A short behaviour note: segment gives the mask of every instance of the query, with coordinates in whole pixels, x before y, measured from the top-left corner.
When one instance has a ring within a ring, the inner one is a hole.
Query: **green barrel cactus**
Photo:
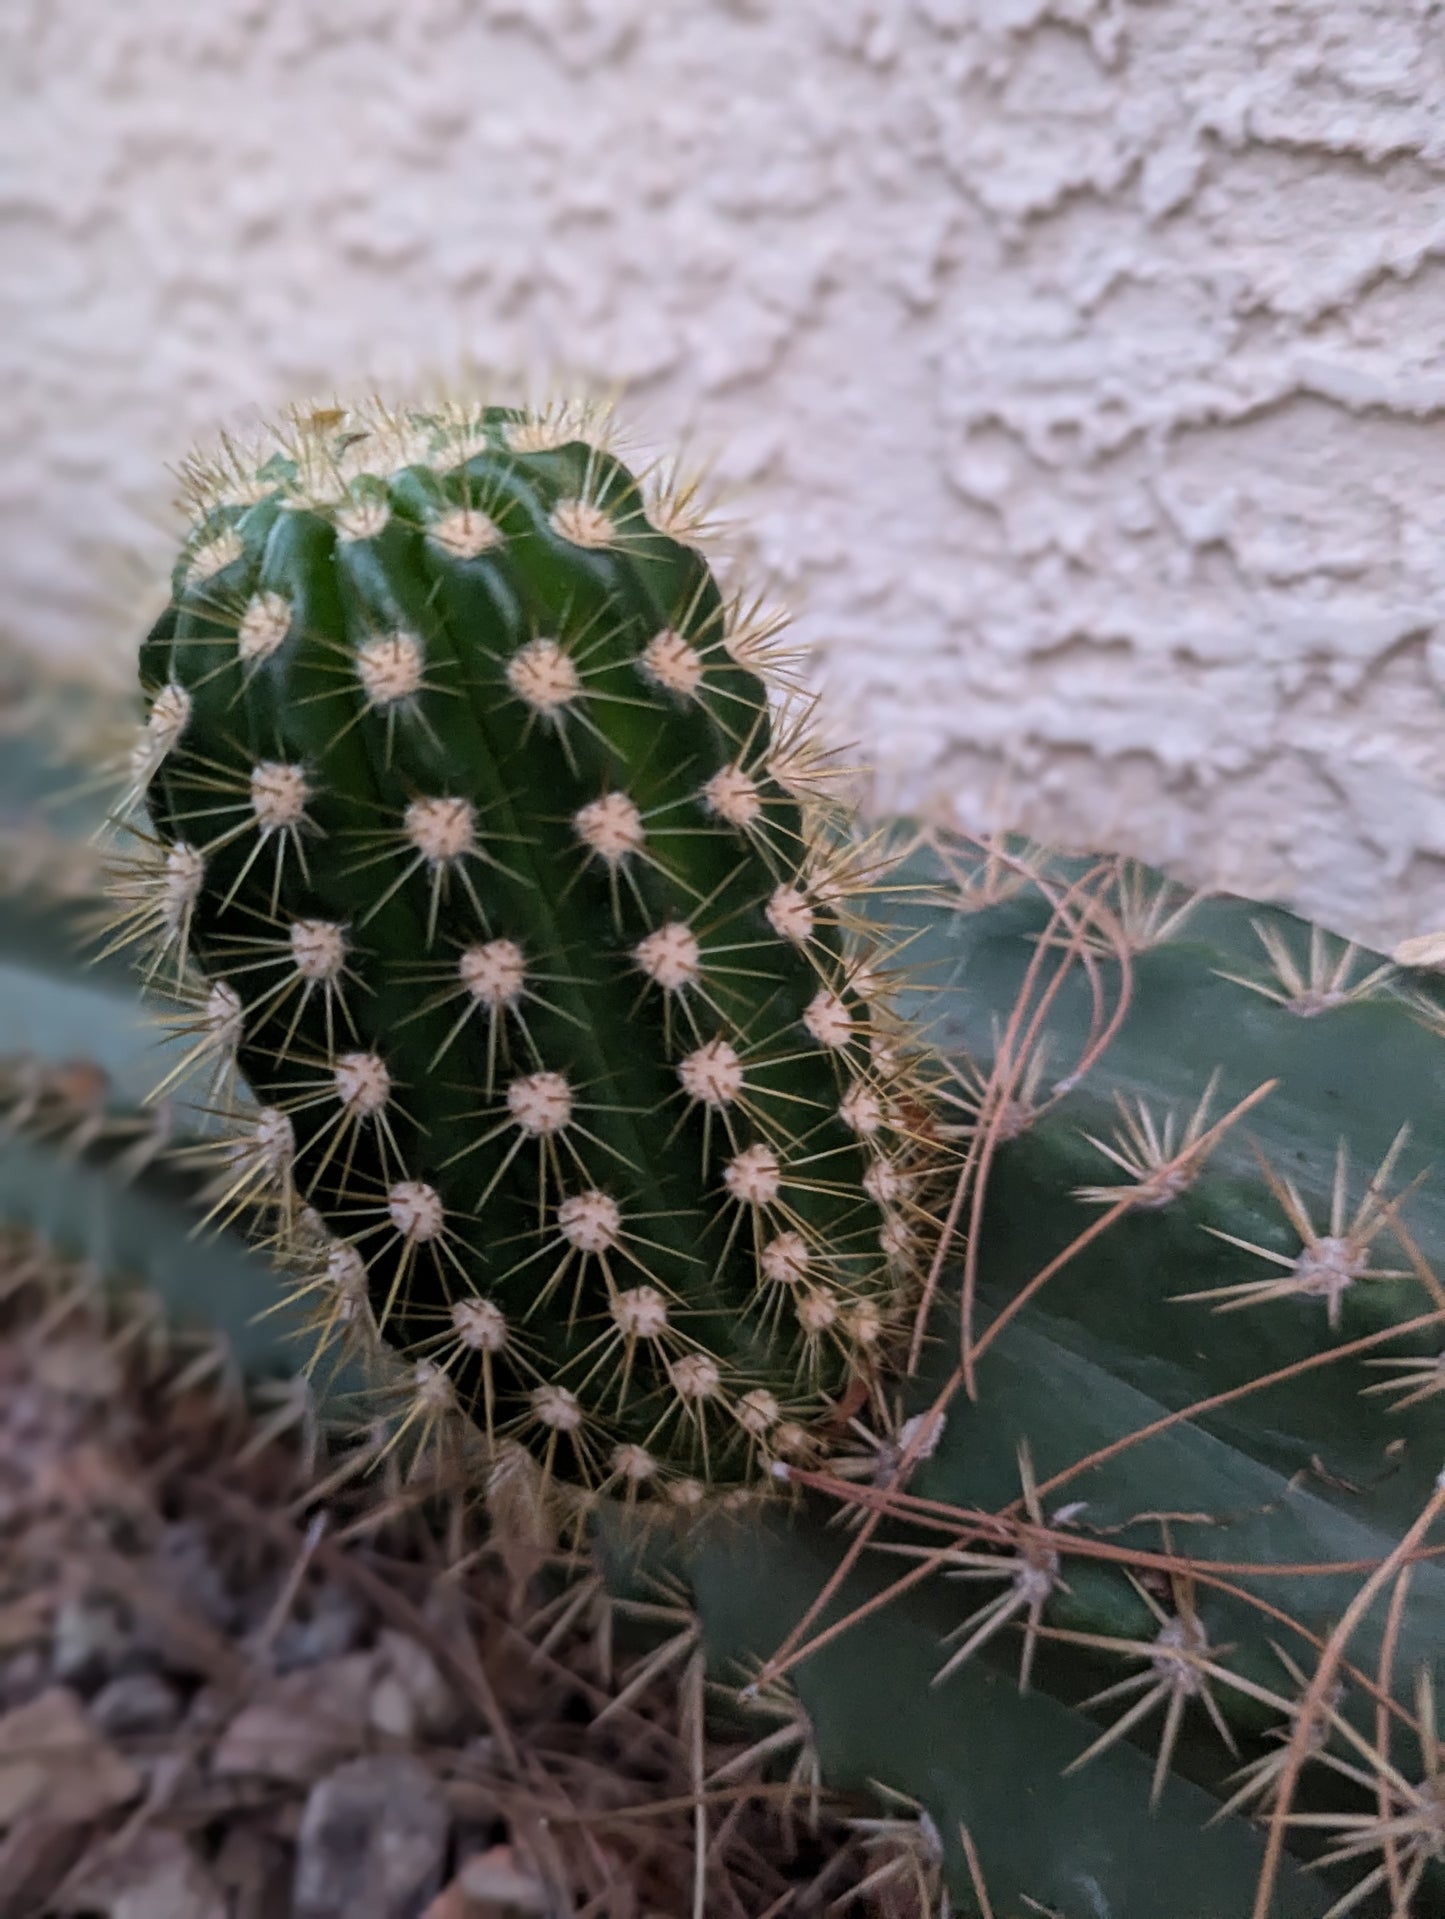
[[[839,1398],[868,1394],[909,1306],[925,1244],[927,1181],[941,1150],[922,1119],[918,1071],[888,1012],[887,954],[853,903],[869,862],[829,793],[829,762],[789,681],[770,618],[723,591],[698,546],[700,519],[686,485],[646,485],[620,463],[599,415],[489,408],[300,415],[253,456],[234,447],[189,471],[190,536],[140,661],[147,713],[132,771],[150,823],[124,877],[123,935],[146,942],[152,976],[188,996],[196,1048],[236,1062],[254,1094],[221,1215],[261,1203],[282,1245],[325,1227],[322,1281],[368,1298],[378,1327],[413,1363],[419,1412],[459,1402],[491,1437],[521,1441],[559,1481],[695,1501],[703,1487],[747,1484],[771,1459],[806,1456]]]

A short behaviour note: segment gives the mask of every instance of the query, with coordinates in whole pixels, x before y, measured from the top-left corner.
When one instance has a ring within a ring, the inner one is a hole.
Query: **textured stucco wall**
[[[1445,924],[1445,327],[1445,10],[1433,0],[912,0],[82,0],[12,0],[0,13],[0,335],[4,624],[46,647],[91,645],[134,559],[159,556],[157,467],[226,415],[355,378],[404,376],[465,352],[486,369],[559,364],[632,387],[632,411],[664,435],[693,423],[745,492],[753,556],[795,606],[840,727],[861,741],[891,799],[953,795],[966,816],[1127,846],[1199,877],[1290,900],[1379,944]]]

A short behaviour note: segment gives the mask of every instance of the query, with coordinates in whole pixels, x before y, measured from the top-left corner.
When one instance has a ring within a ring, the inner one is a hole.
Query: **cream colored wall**
[[[794,606],[838,726],[859,739],[890,800],[951,796],[965,815],[1126,846],[1195,876],[1285,898],[1380,945],[1445,924],[1445,322],[1445,30],[1428,0],[1153,0],[732,0],[12,0],[0,13],[0,211],[5,625],[47,649],[86,647],[114,620],[117,582],[164,555],[157,471],[222,418],[338,383],[406,377],[465,352],[500,375],[551,362],[631,387],[631,410],[664,436],[692,426],[745,491],[752,556]]]

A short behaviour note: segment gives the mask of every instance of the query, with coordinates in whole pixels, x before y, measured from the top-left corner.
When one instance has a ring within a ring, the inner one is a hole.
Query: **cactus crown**
[[[177,982],[219,1055],[234,1054],[258,1101],[233,1144],[227,1207],[258,1201],[289,1253],[310,1246],[311,1284],[327,1318],[362,1301],[414,1364],[418,1411],[462,1401],[489,1435],[519,1438],[562,1480],[690,1497],[809,1448],[825,1410],[852,1380],[872,1381],[919,1252],[932,1143],[907,1121],[918,1075],[888,1018],[883,955],[853,903],[867,850],[850,843],[823,752],[789,683],[773,620],[722,591],[697,545],[702,521],[688,486],[647,487],[618,460],[601,413],[485,407],[393,412],[299,414],[255,455],[231,445],[187,474],[191,533],[141,660],[148,714],[133,768],[151,820],[125,878],[125,932],[146,942],[153,976]]]

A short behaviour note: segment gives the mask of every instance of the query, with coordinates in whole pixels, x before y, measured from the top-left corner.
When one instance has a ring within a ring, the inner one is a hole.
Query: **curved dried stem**
[[[1361,1586],[1327,1641],[1303,1696],[1282,1767],[1275,1802],[1270,1814],[1265,1853],[1251,1919],[1268,1919],[1279,1871],[1298,1778],[1308,1752],[1311,1717],[1323,1707],[1350,1639],[1381,1591],[1404,1571],[1412,1554],[1445,1508],[1445,1474],[1441,1478],[1424,1508],[1393,1551]]]

